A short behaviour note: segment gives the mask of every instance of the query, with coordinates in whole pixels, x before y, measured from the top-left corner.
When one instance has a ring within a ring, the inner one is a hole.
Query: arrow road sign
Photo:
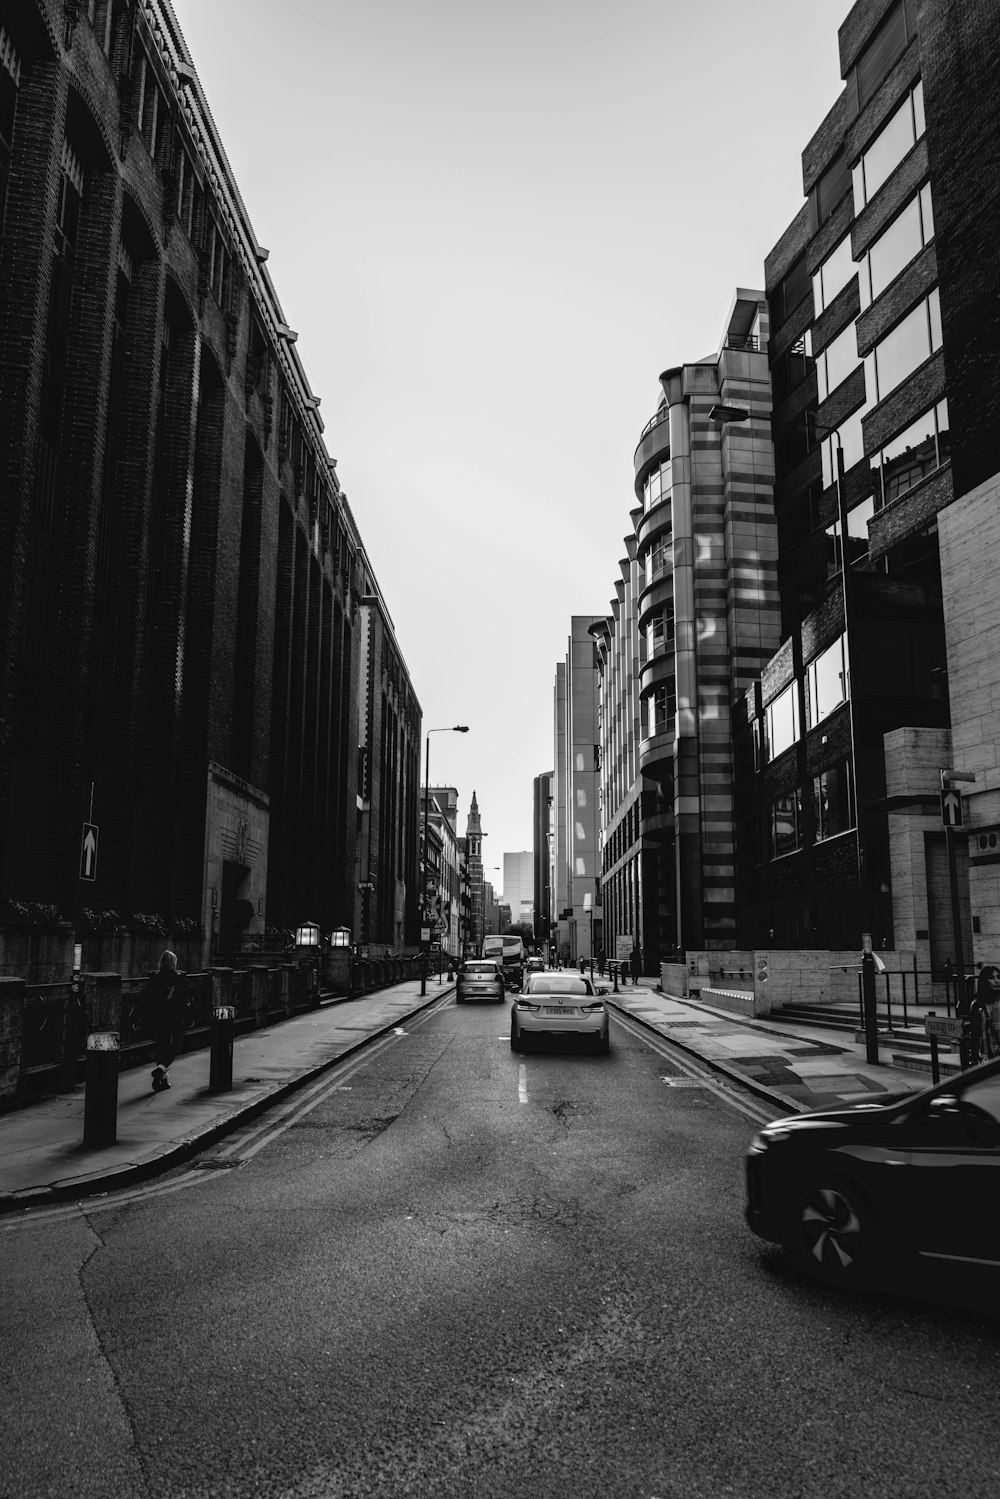
[[[99,826],[91,823],[84,823],[81,850],[80,878],[85,880],[92,881],[96,879]]]
[[[944,827],[961,828],[964,822],[962,793],[954,788],[943,788],[940,794],[941,810],[941,819]]]

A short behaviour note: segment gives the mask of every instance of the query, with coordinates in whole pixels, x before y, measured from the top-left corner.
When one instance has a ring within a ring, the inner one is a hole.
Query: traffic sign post
[[[964,826],[964,807],[962,793],[954,787],[942,787],[940,794],[941,818],[944,828],[960,828]]]
[[[99,826],[90,822],[85,822],[83,826],[80,867],[80,878],[89,881],[96,880]]]

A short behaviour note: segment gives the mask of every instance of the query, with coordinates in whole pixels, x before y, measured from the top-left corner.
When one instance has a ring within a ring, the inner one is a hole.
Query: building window
[[[925,412],[870,459],[875,476],[875,507],[881,508],[902,496],[947,460],[950,455],[950,437],[947,401],[943,400]]]
[[[774,760],[797,741],[800,736],[797,683],[793,682],[765,708],[765,741],[768,760]]]
[[[859,281],[861,308],[865,309],[879,296],[932,238],[934,233],[930,185],[926,184],[874,242],[862,259]]]
[[[870,144],[852,171],[855,213],[859,214],[893,173],[925,131],[922,85],[919,81]]]
[[[795,788],[789,792],[775,799],[771,806],[771,858],[778,858],[794,852],[802,847],[802,821],[801,792],[799,788]]]
[[[908,41],[905,11],[903,0],[897,0],[859,56],[856,65],[856,76],[859,108],[863,109],[873,96],[897,59],[905,49]]]
[[[649,728],[650,735],[672,731],[676,714],[676,684],[674,678],[669,678],[668,681],[657,686],[650,701]]]
[[[644,485],[644,508],[648,510],[670,496],[671,480],[671,465],[669,460],[662,463],[647,478]]]
[[[822,401],[851,375],[859,364],[855,326],[852,321],[816,357],[817,371],[818,400]]]
[[[805,339],[801,338],[794,343],[790,349],[776,358],[771,368],[773,403],[775,407],[789,394],[801,384],[813,368],[813,360],[807,355]]]
[[[849,760],[844,760],[813,779],[813,791],[815,838],[817,842],[834,837],[853,828],[855,824],[852,782]]]
[[[864,457],[864,448],[862,432],[862,419],[871,407],[866,401],[842,421],[837,431],[843,451],[845,472]],[[828,487],[837,481],[837,444],[833,435],[828,435],[822,441],[822,466],[824,487]]]
[[[814,727],[847,701],[849,691],[845,636],[841,635],[837,640],[810,663],[806,669],[808,696],[807,712],[810,727]]]
[[[851,185],[850,177],[842,151],[839,151],[817,181],[815,188],[817,227],[823,224],[831,215]]]
[[[852,278],[857,268],[852,256],[851,237],[849,233],[840,242],[812,276],[815,315],[819,316],[831,303]]]
[[[884,337],[865,358],[867,390],[872,403],[881,401],[939,348],[942,342],[940,309],[938,288],[934,289]]]
[[[811,280],[806,264],[806,257],[804,252],[793,264],[775,288],[769,299],[769,305],[772,329],[776,329],[796,311],[810,294]]]
[[[650,584],[663,570],[672,564],[672,551],[671,536],[669,532],[655,541],[646,558],[646,584]]]

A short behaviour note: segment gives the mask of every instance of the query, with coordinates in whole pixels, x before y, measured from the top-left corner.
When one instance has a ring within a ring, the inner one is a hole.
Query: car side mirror
[[[606,985],[597,985],[595,991],[598,996],[604,996],[610,993]]]

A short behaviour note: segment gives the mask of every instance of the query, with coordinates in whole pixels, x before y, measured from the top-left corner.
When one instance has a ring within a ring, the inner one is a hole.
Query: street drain
[[[240,1166],[245,1162],[240,1158],[234,1158],[220,1159],[216,1158],[198,1161],[193,1164],[193,1169],[202,1170],[223,1170],[232,1169]]]

